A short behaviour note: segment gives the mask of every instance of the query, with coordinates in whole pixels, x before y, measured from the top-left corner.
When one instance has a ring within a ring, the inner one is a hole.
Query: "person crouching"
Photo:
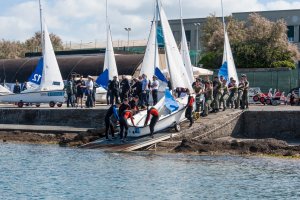
[[[189,126],[191,127],[193,123],[194,123],[192,114],[193,110],[193,105],[195,101],[194,97],[191,94],[190,96],[190,92],[187,88],[187,92],[186,90],[188,97],[188,102],[186,106],[185,116],[190,122]]]
[[[124,144],[124,142],[126,142],[128,131],[128,123],[127,121],[130,117],[133,126],[135,126],[133,118],[133,116],[135,113],[135,111],[133,110],[124,110],[120,117],[119,123],[120,121],[120,138]],[[125,135],[123,135],[124,131],[125,128]]]
[[[144,127],[147,126],[148,122],[150,118],[151,115],[152,117],[149,125],[150,131],[150,135],[153,139],[154,135],[154,129],[157,122],[159,118],[159,113],[157,109],[153,107],[152,107],[147,111],[147,115],[144,125]]]

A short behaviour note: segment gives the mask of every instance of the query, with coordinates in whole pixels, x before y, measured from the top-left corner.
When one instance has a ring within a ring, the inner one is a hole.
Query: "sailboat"
[[[37,79],[36,80],[40,79],[40,84],[38,87],[30,89],[23,91],[19,94],[10,93],[10,94],[0,96],[0,102],[14,103],[18,102],[18,107],[23,107],[24,103],[32,103],[38,106],[42,103],[49,103],[50,107],[54,107],[56,104],[60,107],[65,100],[64,95],[65,93],[63,89],[64,85],[62,78],[52,45],[49,34],[46,24],[43,19],[41,2],[39,1],[40,10],[41,26],[41,35],[43,59],[42,76],[40,77],[33,77]]]
[[[100,86],[96,91],[96,98],[97,100],[97,96],[102,96],[100,97],[102,100],[105,95],[105,100],[108,87],[109,81],[112,81],[114,76],[118,77],[118,73],[117,68],[114,51],[112,41],[112,39],[110,27],[108,20],[107,9],[107,0],[106,1],[106,30],[107,34],[106,47],[104,63],[103,71],[98,77],[95,82]]]
[[[227,81],[228,84],[231,77],[235,79],[238,86],[239,82],[235,65],[232,53],[229,39],[226,27],[223,10],[223,1],[221,0],[222,10],[223,25],[224,33],[224,45],[223,60],[222,65],[219,71],[218,76],[223,76]]]
[[[185,68],[183,61],[176,43],[167,18],[164,11],[162,7],[158,2],[158,0],[156,0],[156,11],[159,15],[165,41],[165,48],[166,56],[167,60],[168,70],[170,74],[170,78],[173,88],[187,88],[192,91],[191,83]],[[187,96],[175,99],[171,94],[169,90],[166,90],[165,95],[154,107],[158,110],[160,114],[160,118],[155,127],[155,132],[160,131],[167,128],[175,126],[179,132],[180,128],[179,123],[185,119],[185,107],[187,103]],[[144,125],[146,119],[147,111],[142,111],[134,116],[135,128],[128,119],[129,128],[128,131],[128,136],[133,137],[138,137],[150,134],[149,123],[145,126]]]

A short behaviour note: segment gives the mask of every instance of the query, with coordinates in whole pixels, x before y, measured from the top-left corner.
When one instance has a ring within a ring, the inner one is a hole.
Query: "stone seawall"
[[[248,111],[243,113],[242,120],[242,125],[240,129],[239,133],[248,138],[273,138],[285,140],[286,139],[300,139],[300,111]]]
[[[100,128],[104,127],[104,117],[107,109],[108,108],[104,107],[99,109],[67,109],[61,108],[55,109],[47,109],[27,108],[22,109],[16,108],[6,108],[0,109],[0,124],[11,124],[34,125],[40,125],[63,126],[68,126],[82,128]]]

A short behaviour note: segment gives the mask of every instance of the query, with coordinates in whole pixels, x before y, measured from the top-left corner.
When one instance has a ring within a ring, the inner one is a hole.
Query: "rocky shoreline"
[[[222,155],[226,154],[233,155],[264,155],[285,156],[300,157],[300,145],[290,145],[285,141],[271,138],[265,139],[247,139],[225,138],[221,138],[219,139],[211,139],[193,140],[183,139],[180,144],[169,150],[169,152],[178,153],[190,153],[202,155]]]

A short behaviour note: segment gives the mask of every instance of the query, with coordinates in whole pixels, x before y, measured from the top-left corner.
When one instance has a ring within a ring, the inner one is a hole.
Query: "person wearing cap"
[[[249,80],[248,82],[246,74],[243,74],[242,76],[244,83],[244,88],[242,98],[242,109],[246,109],[244,108],[248,109],[249,106],[248,99],[249,83]]]
[[[85,81],[83,80],[83,76],[80,76],[80,79],[76,81],[77,92],[76,96],[77,106],[79,105],[79,99],[80,101],[81,109],[83,106],[83,97],[85,86]]]
[[[92,108],[94,106],[93,99],[92,95],[94,86],[93,78],[89,75],[85,87],[86,90],[85,91],[86,97],[87,95],[86,106],[88,108]]]
[[[158,100],[158,94],[159,82],[157,76],[154,75],[153,78],[153,80],[150,87],[151,87],[152,93],[153,102],[153,106],[155,106],[157,104]]]
[[[215,76],[214,78],[213,85],[213,103],[212,101],[213,112],[219,112],[219,103],[221,95],[222,95],[221,90],[221,86],[222,84],[218,77],[219,76]]]
[[[120,83],[120,96],[121,102],[125,99],[123,98],[127,98],[129,97],[130,85],[129,81],[125,75],[122,75],[122,81]]]
[[[110,94],[111,95],[110,98],[110,104],[119,103],[117,104],[121,103],[119,101],[119,87],[120,87],[119,83],[117,79],[117,76],[114,76],[112,81],[111,81],[109,86]]]

